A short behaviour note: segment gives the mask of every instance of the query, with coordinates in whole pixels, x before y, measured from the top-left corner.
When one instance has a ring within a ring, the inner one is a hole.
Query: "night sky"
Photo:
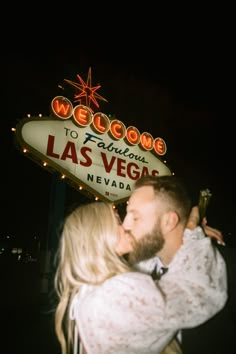
[[[209,188],[213,194],[207,211],[208,223],[222,230],[227,236],[230,232],[235,239],[235,213],[233,164],[234,166],[233,148],[235,137],[232,115],[227,112],[230,104],[231,76],[231,69],[229,54],[218,41],[204,41],[200,41],[191,46],[188,41],[177,45],[168,45],[164,48],[145,46],[141,43],[134,45],[130,44],[129,49],[114,43],[108,49],[100,43],[95,46],[74,45],[65,51],[57,49],[43,50],[11,49],[3,55],[6,99],[2,103],[5,112],[2,118],[1,141],[1,164],[2,208],[1,236],[8,234],[27,239],[35,235],[44,242],[47,236],[50,199],[53,179],[51,174],[21,154],[16,148],[11,130],[27,113],[49,115],[51,99],[60,94],[68,95],[59,90],[58,86],[66,79],[76,81],[77,73],[86,81],[89,66],[92,70],[92,86],[100,84],[99,94],[106,98],[108,102],[99,102],[101,111],[106,114],[112,113],[127,126],[132,125],[136,126],[140,132],[147,131],[155,137],[161,137],[166,141],[167,147],[166,157],[168,165],[175,174],[181,176],[186,182],[192,195],[193,203],[197,202],[200,189]],[[83,200],[83,196],[68,185],[66,191],[66,208],[76,201]]]

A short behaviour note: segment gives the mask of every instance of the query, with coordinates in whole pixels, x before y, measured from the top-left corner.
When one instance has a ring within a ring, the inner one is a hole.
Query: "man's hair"
[[[158,199],[162,201],[168,211],[174,211],[178,214],[180,223],[186,223],[188,219],[191,209],[191,199],[186,187],[181,179],[175,176],[171,175],[163,176],[159,176],[145,175],[140,178],[135,182],[134,189],[135,190],[144,186],[149,186],[153,187],[155,195]]]

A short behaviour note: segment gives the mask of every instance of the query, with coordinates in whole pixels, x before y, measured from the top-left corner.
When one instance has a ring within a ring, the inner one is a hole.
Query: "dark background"
[[[126,4],[117,3],[101,8],[102,4],[81,3],[72,5],[67,3],[54,5],[52,13],[44,3],[27,4],[25,9],[22,3],[10,5],[9,12],[5,7],[1,29],[1,111],[2,115],[0,135],[1,189],[1,217],[0,240],[5,240],[8,235],[15,240],[14,245],[29,247],[35,239],[41,250],[46,250],[52,219],[52,207],[55,184],[54,176],[20,153],[14,143],[14,133],[10,130],[27,115],[49,114],[51,101],[60,91],[57,86],[65,79],[76,81],[77,73],[86,81],[89,67],[92,67],[92,85],[101,85],[98,93],[107,99],[108,103],[100,102],[101,112],[115,114],[126,126],[135,125],[140,132],[147,131],[155,137],[160,136],[166,141],[167,147],[166,159],[170,169],[187,182],[194,204],[198,201],[199,191],[208,187],[213,194],[207,212],[208,224],[222,230],[226,241],[230,247],[235,245],[235,187],[233,170],[235,161],[234,94],[235,81],[234,76],[235,67],[233,17],[234,12],[229,6],[198,4],[191,3],[191,8],[168,3],[164,10],[159,3],[154,6],[146,2],[127,9]],[[46,353],[55,354],[60,353],[53,332],[53,310],[49,287],[47,292],[42,292],[42,280],[45,275],[45,259],[29,263],[17,262],[12,264],[1,262],[1,312],[2,334],[1,350],[6,343],[5,353]],[[71,187],[66,185],[64,205],[66,211],[74,203],[83,202],[86,198]]]
[[[154,138],[160,136],[166,141],[167,147],[166,161],[172,171],[184,178],[191,192],[193,203],[197,202],[200,189],[209,188],[213,194],[207,211],[208,223],[222,230],[226,237],[235,230],[234,203],[234,141],[235,137],[232,114],[229,110],[231,86],[231,72],[230,55],[222,42],[214,38],[210,41],[200,39],[192,45],[188,41],[181,43],[177,42],[159,49],[130,43],[128,49],[114,43],[107,51],[105,45],[84,46],[75,44],[68,47],[64,44],[64,50],[50,49],[41,51],[34,49],[11,49],[3,54],[4,63],[3,70],[7,80],[3,90],[8,93],[2,104],[6,112],[2,118],[1,141],[1,159],[2,171],[1,175],[3,216],[1,226],[1,233],[28,238],[35,235],[44,241],[47,236],[50,198],[50,193],[52,186],[52,175],[24,156],[16,148],[13,141],[14,134],[10,129],[28,114],[37,115],[41,113],[46,116],[50,113],[50,105],[52,98],[59,94],[67,95],[66,89],[62,91],[58,87],[66,79],[77,81],[77,73],[86,81],[89,67],[92,69],[92,86],[100,84],[101,88],[97,92],[108,100],[108,103],[99,101],[101,111],[107,114],[113,114],[127,126],[132,125],[136,126],[140,132],[149,131]],[[66,189],[66,206],[83,197],[69,185]]]

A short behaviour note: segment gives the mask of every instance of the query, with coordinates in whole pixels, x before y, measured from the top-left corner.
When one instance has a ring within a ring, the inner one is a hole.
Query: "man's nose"
[[[122,224],[125,231],[130,230],[131,228],[131,222],[130,218],[126,215],[124,218],[123,222]]]

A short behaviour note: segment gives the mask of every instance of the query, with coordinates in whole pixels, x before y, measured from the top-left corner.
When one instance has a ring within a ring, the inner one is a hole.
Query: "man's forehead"
[[[140,204],[142,205],[146,204],[150,204],[150,205],[154,202],[154,198],[155,196],[153,188],[150,186],[144,186],[137,189],[131,194],[128,204],[129,205],[133,207],[136,206]]]

